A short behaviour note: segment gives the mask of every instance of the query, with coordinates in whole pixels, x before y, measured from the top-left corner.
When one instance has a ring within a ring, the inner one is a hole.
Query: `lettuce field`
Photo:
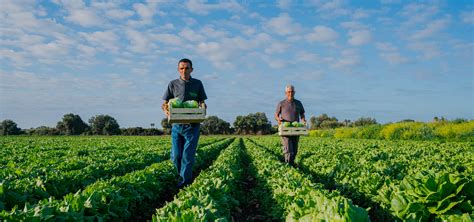
[[[0,221],[474,221],[474,142],[398,141],[301,137],[295,166],[289,166],[283,162],[280,138],[275,136],[252,136],[246,137],[204,136],[200,138],[194,169],[195,179],[192,184],[179,191],[177,187],[177,173],[169,159],[171,140],[169,136],[155,137],[98,137],[94,136],[60,137],[8,137],[0,137]]]

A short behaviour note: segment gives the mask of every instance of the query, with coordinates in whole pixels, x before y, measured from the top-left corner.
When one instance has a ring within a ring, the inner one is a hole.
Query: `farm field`
[[[171,142],[169,136],[145,137],[116,137],[78,136],[74,137],[0,137],[0,220],[9,221],[65,221],[236,221],[472,221],[474,217],[473,209],[474,197],[474,142],[400,141],[341,139],[301,137],[295,167],[283,163],[280,138],[275,136],[253,136],[245,137],[223,136],[202,136],[199,142],[194,169],[195,181],[185,189],[177,190],[177,174],[169,158]]]

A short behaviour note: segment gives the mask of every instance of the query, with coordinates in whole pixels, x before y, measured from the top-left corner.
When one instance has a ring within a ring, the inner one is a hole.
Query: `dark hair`
[[[178,66],[179,64],[180,63],[182,62],[190,64],[190,68],[192,68],[192,61],[186,58],[184,58],[180,60],[179,59]]]

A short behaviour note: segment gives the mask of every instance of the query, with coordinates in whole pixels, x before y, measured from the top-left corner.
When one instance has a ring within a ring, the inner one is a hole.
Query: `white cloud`
[[[265,34],[260,34],[256,36],[246,39],[239,36],[231,38],[225,38],[214,41],[203,42],[199,43],[195,49],[198,54],[212,63],[215,68],[219,69],[231,69],[235,68],[237,64],[243,61],[249,57],[248,54],[255,50],[263,44],[272,44],[271,38]],[[274,50],[280,50],[275,48]]]
[[[129,47],[132,52],[141,53],[146,53],[150,50],[149,46],[150,44],[148,39],[145,35],[145,33],[141,33],[137,31],[132,29],[128,29],[127,31],[126,29],[126,34],[130,42],[130,46]]]
[[[131,71],[133,74],[140,76],[145,76],[149,74],[150,72],[150,70],[146,68],[132,68]]]
[[[237,50],[251,50],[258,45],[257,44],[255,41],[248,40],[243,38],[239,36],[231,38],[226,38],[222,39],[222,44],[227,46],[230,48]]]
[[[189,41],[194,42],[198,42],[205,41],[206,37],[204,35],[200,34],[189,28],[185,28],[178,34],[182,37]]]
[[[211,12],[209,11],[217,10],[238,11],[239,11],[243,9],[238,2],[234,0],[224,1],[219,1],[218,3],[212,4],[208,4],[206,3],[202,0],[189,0],[189,1],[185,3],[186,8],[191,12],[196,13],[194,14],[206,15]]]
[[[368,10],[363,9],[359,8],[360,9],[357,9],[353,12],[352,17],[355,19],[359,19],[368,18],[370,15],[370,11]]]
[[[6,25],[10,25],[23,29],[27,30],[25,29],[37,28],[41,27],[41,23],[36,19],[32,12],[24,11],[3,11],[0,15],[2,19],[2,24]]]
[[[383,59],[391,64],[395,64],[395,65],[407,63],[409,61],[408,58],[404,57],[398,52],[392,52],[388,53],[383,53],[380,55]]]
[[[291,0],[278,0],[277,2],[277,6],[281,9],[289,9],[291,4]]]
[[[187,26],[192,26],[196,24],[197,24],[197,20],[193,18],[187,17],[183,18],[182,19]]]
[[[419,52],[422,53],[422,58],[429,60],[440,55],[441,53],[436,43],[432,42],[413,42],[415,43],[411,43],[407,46],[411,49]]]
[[[180,45],[182,42],[180,37],[173,34],[170,34],[165,33],[161,34],[154,34],[153,33],[152,38],[157,41],[162,42],[169,45]]]
[[[393,43],[385,42],[378,42],[375,44],[377,49],[381,51],[389,52],[398,51],[397,47],[392,44]]]
[[[35,10],[34,14],[38,16],[45,17],[43,16],[47,16],[47,12],[45,8],[41,6],[40,6]]]
[[[79,32],[80,35],[84,37],[84,38],[95,46],[97,46],[103,50],[104,51],[108,51],[117,52],[119,48],[119,38],[114,32],[109,30],[110,31],[99,31],[91,33],[87,33]]]
[[[342,8],[343,4],[343,1],[341,0],[333,0],[331,1],[321,1],[324,2],[320,5],[319,9],[322,10],[336,10]]]
[[[278,42],[274,42],[270,44],[269,47],[265,48],[264,52],[268,54],[273,54],[282,53],[286,52],[286,51],[289,47],[289,45],[284,43]]]
[[[277,69],[281,69],[287,67],[289,63],[288,60],[284,60],[284,59],[277,58],[270,56],[262,56],[261,58],[265,61],[270,68]]]
[[[142,19],[141,23],[144,24],[151,24],[153,20],[153,17],[157,12],[161,14],[162,16],[165,13],[157,10],[158,2],[156,1],[151,1],[147,4],[137,3],[133,4],[133,8],[134,8],[136,12]]]
[[[231,57],[231,51],[222,44],[217,42],[210,42],[206,43],[202,42],[197,45],[197,52],[201,55],[206,57],[216,68],[221,69],[226,69],[235,67],[236,66],[232,63],[231,63],[229,58]]]
[[[114,9],[110,10],[105,11],[105,15],[110,18],[118,20],[125,19],[134,15],[134,12],[130,10]]]
[[[399,53],[398,48],[391,43],[389,42],[377,42],[375,45],[378,50],[380,51],[379,53],[380,57],[386,61],[391,64],[401,64],[409,62],[409,59],[403,56]]]
[[[69,48],[65,45],[60,44],[56,42],[48,42],[50,43],[45,43],[32,45],[26,49],[27,51],[31,52],[31,54],[37,57],[44,59],[61,58],[64,56],[68,55]]]
[[[439,11],[439,7],[436,5],[432,5],[434,4],[427,5],[415,3],[410,3],[412,4],[405,5],[401,11],[401,15],[406,16],[407,20],[405,24],[410,26],[412,25],[425,23],[432,19]]]
[[[224,32],[224,29],[220,30],[218,30],[212,27],[206,26],[200,30],[200,32],[207,36],[211,38],[223,38],[229,35],[229,33],[225,30]]]
[[[361,23],[362,22],[354,21],[351,21],[347,22],[343,22],[341,23],[341,27],[348,29],[353,30],[368,29],[369,27],[368,26]]]
[[[433,37],[436,34],[448,26],[449,22],[449,19],[438,19],[427,24],[425,28],[416,32],[412,35],[412,39],[418,39],[416,40]]]
[[[12,37],[17,37],[15,38],[8,38],[0,39],[0,45],[2,45],[6,47],[12,47],[25,48],[29,46],[34,44],[38,44],[42,43],[45,39],[44,36],[24,33],[21,30],[20,33],[17,33],[10,35]],[[9,36],[8,34],[5,33],[4,37],[5,36]]]
[[[70,9],[69,12],[69,16],[66,17],[66,21],[67,20],[85,27],[99,26],[103,24],[104,22],[96,13],[90,9]]]
[[[297,34],[299,31],[301,27],[298,23],[293,23],[292,18],[286,13],[282,13],[277,17],[273,18],[268,21],[266,25],[268,29],[272,30],[271,31],[280,35],[286,35]]]
[[[310,62],[315,63],[320,62],[320,60],[319,55],[314,53],[304,51],[300,51],[296,53],[295,60],[297,60],[297,62]]]
[[[460,15],[461,20],[466,23],[472,25],[474,25],[474,11],[472,10],[470,11],[462,12]]]
[[[78,49],[80,53],[79,52],[78,56],[81,57],[89,59],[92,59],[95,55],[97,52],[97,50],[93,47],[85,45],[78,45],[77,48]]]
[[[348,41],[349,44],[356,46],[362,45],[367,43],[370,42],[371,38],[371,32],[367,30],[360,30],[356,31],[349,31],[348,35],[350,36],[349,40]]]
[[[306,39],[311,42],[330,42],[335,41],[338,37],[338,33],[331,28],[329,27],[319,25],[315,27],[314,26],[313,32],[306,35]]]
[[[323,18],[328,19],[341,16],[345,16],[350,15],[350,10],[346,9],[345,8],[345,1],[343,0],[334,0],[330,1],[318,1],[314,3],[316,5],[318,14],[320,14]]]
[[[350,49],[346,49],[341,52],[341,56],[340,57],[336,59],[331,59],[334,60],[330,62],[331,66],[331,67],[336,68],[348,69],[357,66],[361,64],[361,60],[360,56],[356,50]]]
[[[9,60],[14,63],[15,66],[18,67],[30,66],[32,63],[30,59],[27,59],[27,54],[23,52],[19,52],[14,50],[8,49],[4,49],[0,48],[0,61],[6,59],[4,60]]]

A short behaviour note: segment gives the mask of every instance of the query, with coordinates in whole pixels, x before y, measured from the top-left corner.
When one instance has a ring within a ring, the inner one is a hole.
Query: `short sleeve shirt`
[[[207,96],[204,89],[202,82],[199,80],[191,77],[189,80],[183,80],[180,78],[171,81],[168,85],[167,89],[163,95],[162,99],[167,101],[177,97],[183,101],[194,100],[199,101],[203,101],[207,99]]]
[[[281,115],[281,117],[283,121],[290,122],[298,121],[299,123],[300,117],[300,116],[304,114],[305,112],[304,108],[302,104],[299,100],[294,99],[292,103],[286,99],[284,99],[277,104],[276,113],[277,115]]]

